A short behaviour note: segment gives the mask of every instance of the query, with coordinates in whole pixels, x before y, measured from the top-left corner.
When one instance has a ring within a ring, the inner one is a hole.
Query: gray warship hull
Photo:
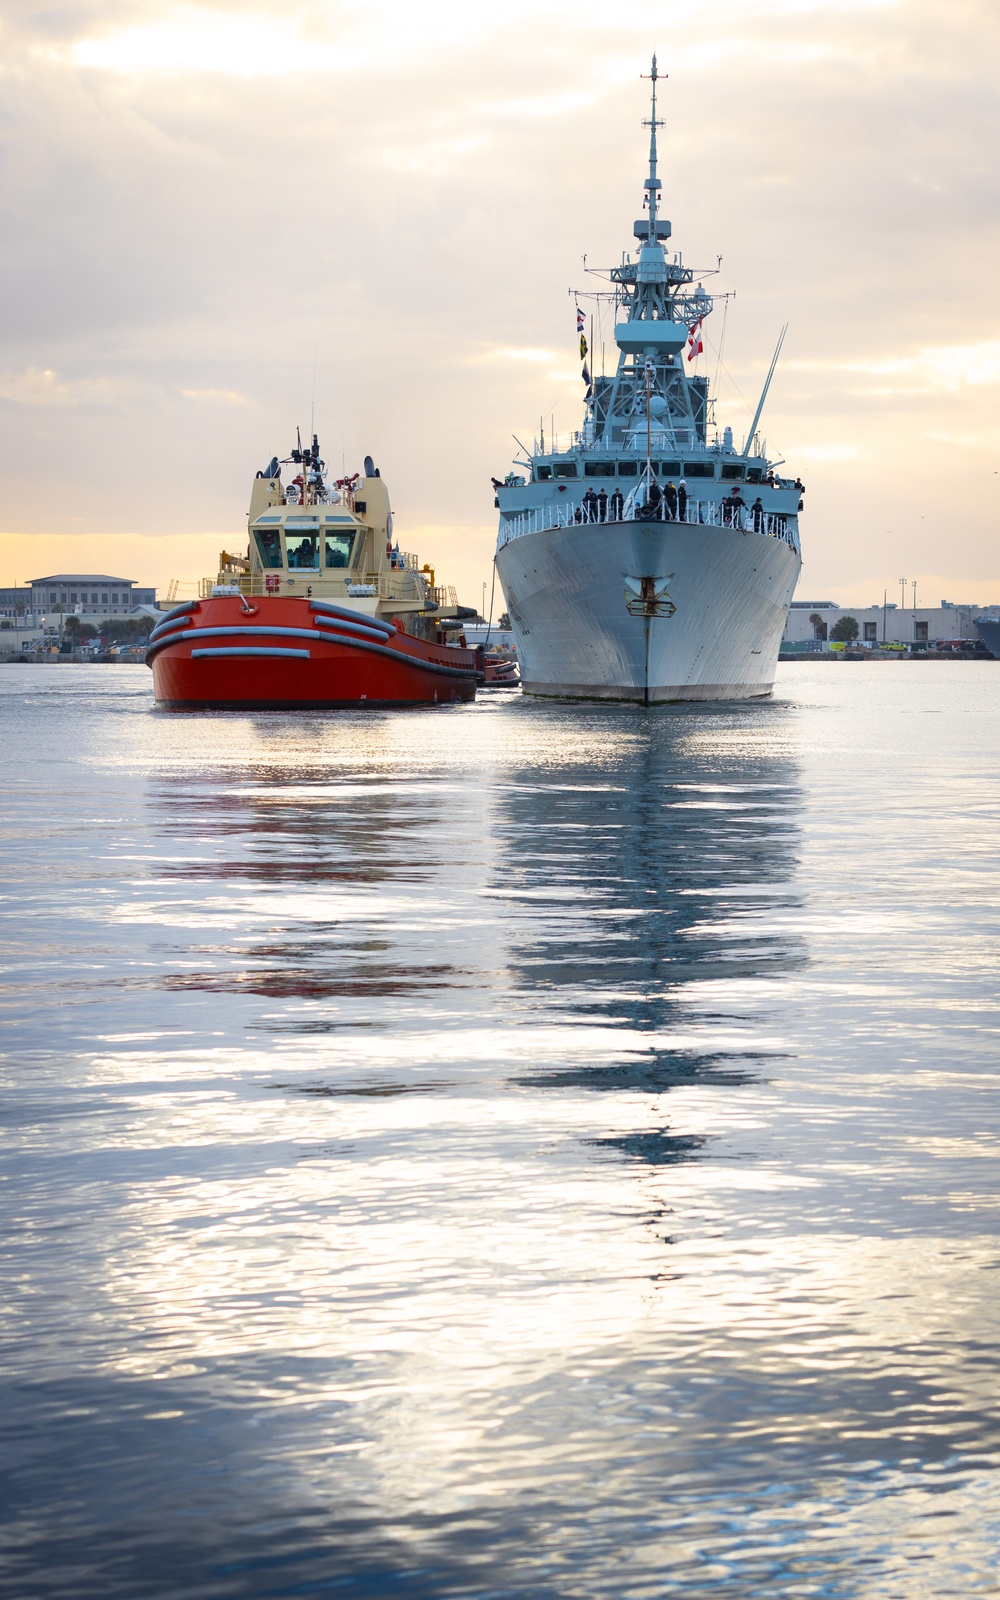
[[[980,639],[994,658],[1000,659],[1000,619],[992,619],[980,618],[975,620],[975,625]]]
[[[781,636],[801,563],[797,550],[782,539],[751,531],[696,523],[632,522],[575,525],[526,534],[510,540],[496,554],[497,569],[518,647],[524,693],[538,696],[639,701],[646,704],[691,700],[740,700],[766,696],[772,690]]]

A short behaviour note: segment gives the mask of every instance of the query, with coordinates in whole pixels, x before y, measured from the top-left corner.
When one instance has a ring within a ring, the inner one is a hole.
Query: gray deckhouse
[[[691,496],[700,502],[717,501],[741,481],[755,486],[767,513],[781,515],[794,542],[801,483],[778,477],[756,433],[775,361],[772,365],[743,450],[734,447],[731,427],[709,440],[713,404],[707,377],[688,375],[684,346],[700,347],[700,326],[713,308],[713,300],[677,253],[669,260],[664,243],[671,237],[671,223],[660,215],[661,181],[657,172],[657,130],[664,125],[656,116],[657,68],[654,55],[651,72],[652,98],[648,175],[644,182],[646,215],[633,224],[638,256],[608,270],[616,316],[614,338],[619,353],[615,375],[594,377],[586,394],[584,422],[568,450],[546,449],[543,435],[535,441],[529,458],[514,463],[531,471],[528,482],[513,472],[496,491],[502,521],[539,508],[557,492],[562,506],[578,504],[588,479],[623,479],[622,492],[627,495],[646,474],[659,482],[686,479]],[[609,495],[616,485],[605,482]]]

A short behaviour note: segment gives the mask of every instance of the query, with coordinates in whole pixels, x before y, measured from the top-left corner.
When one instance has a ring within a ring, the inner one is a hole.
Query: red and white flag
[[[701,329],[704,318],[700,318],[690,326],[688,332],[689,343],[687,357],[689,362],[702,353],[704,348],[701,336]]]
[[[585,327],[585,315],[579,307],[576,308],[577,330],[578,334],[583,334]]]

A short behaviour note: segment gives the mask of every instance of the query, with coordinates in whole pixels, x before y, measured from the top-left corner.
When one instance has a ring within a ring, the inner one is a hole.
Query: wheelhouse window
[[[290,570],[309,569],[317,569],[319,565],[319,551],[318,528],[308,532],[290,532],[286,526],[285,540],[287,555],[287,563]]]
[[[660,465],[660,474],[670,477],[677,477],[681,475],[681,464],[676,461],[663,461]]]
[[[540,465],[535,468],[536,479],[539,481],[546,481],[551,479],[552,475],[552,470],[550,465]]]
[[[335,532],[327,529],[325,535],[325,565],[327,569],[336,568],[348,568],[351,564],[355,536],[355,532]]]
[[[741,464],[723,464],[721,471],[721,478],[724,480],[738,480],[743,478],[744,474],[744,466]]]
[[[684,476],[689,479],[696,478],[714,478],[714,463],[710,461],[685,462],[684,471]]]
[[[281,568],[283,564],[281,547],[280,528],[276,526],[265,528],[255,528],[254,537],[262,567],[267,568]]]
[[[615,461],[586,461],[584,470],[587,477],[613,477],[615,473]]]
[[[556,462],[554,465],[554,474],[557,479],[571,479],[577,477],[577,466],[575,462]]]
[[[618,464],[618,475],[625,477],[633,477],[637,476],[638,470],[638,464],[634,461],[621,460]]]

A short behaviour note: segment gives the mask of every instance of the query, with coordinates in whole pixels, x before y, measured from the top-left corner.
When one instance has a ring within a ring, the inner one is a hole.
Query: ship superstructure
[[[566,449],[540,435],[528,456],[496,489],[500,518],[496,564],[517,641],[524,690],[528,693],[645,701],[750,697],[770,692],[784,623],[800,565],[798,522],[803,484],[779,473],[756,432],[778,351],[744,444],[736,448],[731,428],[716,432],[707,377],[688,371],[701,347],[701,328],[714,303],[696,273],[666,248],[673,229],[661,214],[657,143],[657,63],[654,55],[645,215],[633,225],[637,247],[608,272],[615,306],[616,371],[592,378],[585,364],[585,418]]]

